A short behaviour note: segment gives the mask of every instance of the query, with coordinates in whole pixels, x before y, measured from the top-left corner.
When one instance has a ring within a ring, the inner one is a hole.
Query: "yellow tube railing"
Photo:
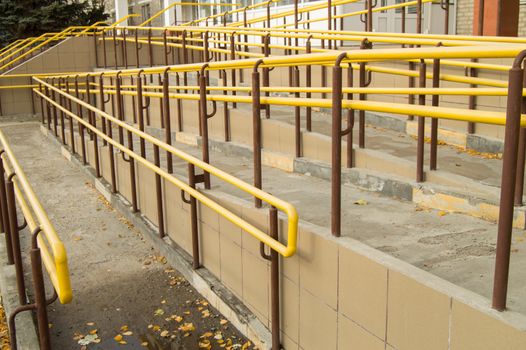
[[[473,110],[458,108],[427,106],[398,103],[391,103],[371,101],[351,100],[342,99],[342,108],[375,112],[418,116],[488,124],[505,125],[506,121],[506,116],[504,112],[499,112],[480,110]],[[260,104],[294,107],[332,108],[332,99],[312,98],[272,97],[266,97],[262,96],[260,99]],[[248,104],[252,104],[252,98],[248,96],[213,94],[206,94],[207,101],[223,102]],[[168,98],[195,101],[199,101],[200,97],[199,94],[170,93]],[[409,93],[414,94],[422,94],[429,89],[414,89],[401,89],[397,94]],[[143,97],[158,98],[163,98],[162,92],[147,92],[142,92]],[[137,91],[121,90],[121,95],[128,96],[137,96]],[[470,95],[464,91],[468,89],[461,89],[462,91],[450,91],[452,95]],[[488,96],[495,92],[499,95],[503,92],[495,91],[493,89],[484,94],[480,93],[480,96]],[[377,93],[383,93],[393,90],[379,88]],[[109,94],[116,94],[115,90],[104,90]],[[521,125],[526,126],[526,116],[524,116]],[[186,86],[178,86],[178,90],[185,90]],[[431,94],[439,94],[438,88],[436,91],[431,90]],[[98,89],[89,92],[93,94],[99,93]],[[353,88],[348,88],[345,93],[355,90]],[[80,89],[79,92],[85,93],[85,89]],[[319,91],[325,92],[325,89],[319,88]],[[365,89],[359,89],[363,92]],[[474,88],[471,90],[478,90]]]
[[[64,304],[69,303],[72,299],[72,293],[67,258],[67,254],[64,245],[60,239],[41,204],[33,190],[27,178],[10,147],[8,141],[0,129],[0,142],[4,151],[3,158],[9,160],[9,162],[4,162],[7,170],[16,174],[13,180],[17,199],[27,221],[28,226],[31,231],[38,227],[41,229],[42,233],[38,238],[38,245],[41,250],[42,260],[61,303]]]
[[[38,95],[84,126],[119,150],[162,177],[217,213],[285,257],[290,257],[296,252],[297,242],[298,214],[293,205],[263,191],[213,166],[177,149],[170,145],[117,119],[87,103],[70,95],[38,78],[33,78],[36,82],[89,110],[117,126],[122,128],[185,161],[245,192],[281,210],[286,214],[288,223],[287,236],[287,244],[285,245],[279,241],[274,239],[200,192],[161,168],[156,166],[147,160],[108,136],[86,121],[44,94],[37,89],[32,90]]]

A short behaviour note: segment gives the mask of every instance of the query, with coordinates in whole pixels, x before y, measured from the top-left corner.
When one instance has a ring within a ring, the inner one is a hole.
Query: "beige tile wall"
[[[85,37],[70,38],[62,42],[48,50],[28,60],[8,73],[11,74],[45,73],[60,72],[82,72],[91,71],[95,64],[95,60],[92,39]],[[27,114],[33,112],[32,94],[29,89],[17,89],[15,90],[0,90],[0,96],[3,115],[20,114]],[[19,78],[6,79],[4,78],[0,79],[0,86],[17,85],[23,85],[32,83],[30,78],[21,77]],[[34,102],[34,107],[37,112],[40,111],[40,100],[35,97]]]

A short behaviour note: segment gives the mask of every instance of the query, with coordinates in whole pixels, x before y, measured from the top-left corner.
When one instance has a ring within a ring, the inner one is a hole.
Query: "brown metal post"
[[[477,34],[480,36],[483,36],[484,34],[484,19],[485,5],[485,1],[483,0],[479,0],[478,20]]]
[[[431,132],[430,155],[430,170],[437,170],[437,162],[438,128],[438,118],[431,118]],[[433,75],[432,88],[440,88],[440,59],[433,59]],[[439,106],[439,95],[432,95],[432,106],[436,107]]]
[[[507,110],[503,159],[502,177],[497,240],[492,305],[496,310],[502,311],[506,309],[507,290],[508,286],[510,256],[514,206],[513,205],[517,160],[518,147],[522,101],[522,90],[524,71],[521,66],[526,55],[526,51],[522,51],[516,58],[512,67],[509,72]]]
[[[117,104],[117,117],[120,121],[124,121],[124,117],[123,98],[121,92],[121,86],[122,80],[120,76],[121,72],[120,70],[116,75],[115,82],[115,92]],[[121,144],[125,144],[123,143],[124,137],[123,128],[122,126],[118,126],[118,130],[119,142]]]
[[[425,118],[420,116],[418,117],[417,146],[416,182],[424,182],[424,158],[425,136]],[[426,85],[426,65],[423,59],[420,64],[419,83],[419,88],[424,88]],[[425,97],[427,96],[423,95],[419,95],[419,105],[425,105]]]
[[[5,171],[2,157],[0,157],[0,206],[3,231],[5,235],[6,246],[8,263],[10,265],[14,264],[14,260],[13,251],[11,240],[11,233],[9,219],[9,215],[7,203],[7,197],[5,183]],[[4,152],[3,149],[0,154]]]
[[[163,80],[163,92],[162,107],[164,111],[163,115],[164,119],[165,133],[165,142],[170,145],[172,144],[170,108],[169,85],[169,67],[164,71]],[[167,169],[170,174],[174,173],[173,172],[173,158],[171,152],[167,151],[166,153],[167,159]]]
[[[208,64],[204,64],[201,69],[199,76],[200,99],[199,100],[199,113],[201,129],[202,147],[202,160],[207,163],[210,163],[209,156],[209,148],[208,125],[208,119],[209,117],[207,111],[207,82],[205,70],[208,66]],[[204,173],[205,179],[205,188],[210,190],[210,174],[207,172]]]
[[[354,138],[353,131],[354,133],[355,114],[354,109],[348,108],[347,111],[347,141],[346,139],[347,147],[347,167],[352,168],[354,163],[353,158],[353,146]],[[353,72],[352,63],[349,63],[349,67],[347,70],[348,73],[347,78],[347,86],[352,88],[354,84],[353,79]],[[353,94],[348,92],[347,97],[348,101],[353,99]]]
[[[515,189],[514,196],[514,204],[517,206],[522,206],[523,202],[524,182],[524,176],[526,160],[526,129],[522,127],[520,129],[519,140],[518,153],[517,168]],[[522,100],[522,114],[526,109],[526,99],[523,95]],[[526,74],[523,81],[523,88],[526,88]]]
[[[327,2],[327,30],[330,31],[332,30],[332,2],[333,1],[329,0]],[[332,41],[330,40],[329,39],[327,43],[328,49],[332,49]]]
[[[8,176],[5,184],[7,204],[7,208],[9,220],[11,241],[13,252],[14,262],[16,274],[16,279],[18,292],[19,304],[24,306],[27,302],[27,299],[25,285],[23,267],[23,263],[21,253],[21,249],[19,233],[19,228],[17,216],[16,200],[14,190],[14,185],[12,181],[12,177],[17,174],[12,173]]]
[[[417,0],[417,14],[416,29],[418,34],[422,33],[422,0]]]
[[[469,95],[469,109],[473,110],[476,109],[477,103],[477,96],[473,95]],[[467,131],[470,134],[474,134],[476,130],[476,124],[473,122],[468,122]],[[475,79],[478,75],[478,69],[474,68],[468,68],[470,77],[475,77]],[[471,89],[472,88],[476,88],[478,86],[475,84],[470,84]],[[478,62],[478,60],[476,59],[472,59],[471,62]]]
[[[280,333],[280,287],[279,280],[280,276],[279,269],[279,254],[274,250],[270,250],[271,274],[271,323],[272,345],[272,350],[281,350]],[[269,236],[277,241],[279,239],[278,224],[278,215],[277,210],[273,205],[269,210]]]
[[[365,148],[365,111],[360,109],[359,114],[359,148]],[[359,84],[360,88],[366,87],[368,85],[366,81],[367,80],[366,63],[362,61],[359,65]],[[367,38],[361,41],[360,49],[366,49],[370,48],[370,44]],[[366,100],[366,95],[360,92],[359,96],[359,100]]]
[[[231,60],[235,60],[235,32],[232,32],[230,39],[230,58]],[[236,86],[236,71],[235,69],[231,69],[231,82],[232,86]],[[232,106],[233,108],[237,108],[237,103],[233,101]],[[234,96],[238,93],[234,90],[233,92],[232,90],[232,95]]]
[[[128,68],[127,51],[127,47],[126,30],[122,28],[121,33],[122,39],[121,52],[123,59],[123,64],[126,70]]]
[[[301,144],[302,144],[301,139],[301,128],[300,107],[295,105],[294,109],[295,123],[295,155],[297,158],[302,157]],[[299,88],[300,84],[300,72],[297,66],[294,69],[294,86]],[[299,92],[297,92],[294,94],[296,98],[299,98],[300,96]]]
[[[367,0],[367,30],[368,32],[372,32],[373,24],[373,13],[372,11],[373,7],[372,0]]]
[[[166,28],[163,32],[163,39],[164,57],[164,61],[165,65],[168,65],[168,59],[171,49],[169,50],[168,46],[167,37],[167,30]]]
[[[104,68],[107,68],[107,58],[106,45],[105,34],[105,30],[102,30],[101,34],[103,46],[103,60]]]
[[[267,23],[267,28],[270,28],[271,24],[270,7],[271,3],[270,0],[267,4],[266,8],[267,10],[267,18],[266,25]]]
[[[85,82],[86,85],[85,90],[86,102],[91,105],[91,91],[90,78],[89,73],[86,77]],[[92,125],[94,124],[92,120],[93,115],[92,111],[89,109],[87,110],[88,118],[88,122]],[[88,133],[90,137],[90,140],[93,140],[93,133],[89,130],[88,129]]]
[[[100,107],[99,109],[104,112],[105,112],[105,106],[106,102],[105,99],[104,84],[104,80],[103,75],[104,77],[104,72],[102,72],[99,76],[99,93]],[[101,119],[102,131],[105,135],[106,133],[106,124],[103,119],[102,121]],[[103,146],[107,145],[107,141],[103,139]]]
[[[71,149],[74,155],[76,152],[75,142],[74,135],[74,122],[72,117],[68,115],[69,122],[70,142]],[[70,87],[69,78],[66,78],[66,92],[69,96],[70,94]],[[68,98],[68,105],[67,107],[70,112],[72,111],[72,100]]]
[[[150,67],[153,67],[154,63],[153,57],[153,53],[152,36],[152,32],[151,27],[148,31],[148,49],[149,61]]]
[[[333,68],[332,81],[332,130],[331,135],[332,139],[331,162],[332,171],[331,182],[331,233],[338,238],[341,234],[341,130],[342,108],[342,101],[343,97],[342,88],[342,70],[341,63],[346,56],[344,52],[337,59]]]
[[[225,101],[223,104],[223,108],[224,128],[224,140],[225,142],[229,142],[231,140],[230,135],[231,134],[230,129],[230,112],[228,106],[228,102]],[[220,73],[220,79],[222,79],[222,83],[224,87],[228,86],[227,75],[226,70],[220,70],[219,75]],[[223,89],[223,95],[227,96],[227,91]]]
[[[41,118],[41,122],[44,126],[45,124],[45,115],[44,102],[44,98],[42,97],[40,97],[40,102]],[[44,91],[41,83],[39,83],[39,91],[42,93],[44,93]]]
[[[40,228],[38,228],[32,233],[31,262],[32,274],[33,280],[34,294],[37,318],[38,330],[40,349],[43,350],[50,350],[51,348],[49,330],[49,324],[47,310],[47,304],[45,292],[45,287],[42,266],[42,262],[40,249],[38,245],[37,237],[40,232]]]
[[[132,212],[136,213],[138,210],[137,194],[135,170],[135,162],[132,157],[126,158],[124,153],[121,153],[122,157],[124,161],[129,163],[130,167],[129,171],[130,171],[131,192]],[[127,130],[127,139],[128,149],[132,151],[134,150],[133,137],[132,131]]]
[[[136,29],[135,32],[135,50],[136,62],[136,66],[138,69],[140,65],[140,61],[139,50],[140,50],[142,46],[139,42],[138,35],[138,29]]]
[[[144,119],[144,108],[142,90],[142,75],[143,71],[141,70],[137,76],[136,88],[137,92],[137,112],[138,118],[139,130],[143,131],[145,130]],[[140,154],[142,158],[146,157],[146,151],[145,140],[140,136]]]
[[[253,151],[254,173],[254,187],[261,189],[262,187],[262,170],[261,147],[261,118],[260,113],[261,109],[260,98],[260,74],[258,70],[259,65],[263,63],[262,58],[255,63],[252,75],[252,105],[253,139]],[[258,209],[262,206],[262,202],[260,198],[255,197],[255,205]]]
[[[197,269],[201,266],[200,262],[199,241],[199,237],[197,217],[197,203],[196,199],[192,196],[190,196],[191,216],[192,250],[193,268]],[[189,178],[189,186],[195,189],[196,183],[195,166],[189,162],[188,166]]]
[[[116,37],[116,29],[113,29],[112,34],[113,32],[113,36],[114,52],[114,68],[117,69],[118,69],[118,55],[117,51],[118,43]]]
[[[91,131],[90,134],[90,138],[93,142],[94,157],[95,169],[96,176],[97,178],[101,177],[101,173],[100,166],[99,156],[98,137],[96,133]],[[88,120],[91,125],[97,128],[96,117],[95,113],[91,110],[88,109]],[[91,104],[90,99],[91,101],[90,86],[90,75],[86,75],[86,92],[87,102]]]
[[[156,202],[158,218],[158,223],[159,235],[162,239],[165,235],[164,215],[163,212],[163,204],[162,187],[161,176],[157,173],[155,173]],[[154,160],[154,164],[158,167],[160,167],[160,162],[159,145],[153,145]]]
[[[63,145],[66,145],[65,130],[65,114],[61,109],[60,111],[61,131],[61,140]],[[65,104],[64,97],[60,93],[59,97],[59,101],[58,101],[61,106],[64,106]],[[64,80],[61,78],[59,78],[59,89],[63,89],[61,87],[62,84],[60,83]]]
[[[46,100],[46,108],[47,122],[47,126],[48,130],[51,130],[51,106],[50,102]],[[49,89],[47,85],[44,90],[45,90],[45,95],[48,97],[50,97]]]
[[[58,136],[58,114],[56,105],[53,104],[52,106],[53,112],[53,123],[54,133],[57,138]],[[55,90],[52,90],[51,93],[51,97],[53,101],[57,101],[56,100]],[[52,78],[51,81],[51,85],[54,86],[55,86],[54,82],[54,78]]]
[[[312,108],[307,106],[306,111],[306,129],[308,132],[312,131]],[[311,87],[312,85],[312,69],[311,65],[307,65],[305,69],[306,71],[306,87]],[[312,35],[310,35],[307,40],[306,45],[306,53],[311,53],[311,48],[312,50],[311,43]],[[309,91],[307,94],[306,92],[306,98],[310,99],[312,95]]]
[[[81,152],[83,163],[83,165],[86,165],[87,163],[85,139],[84,126],[82,123],[78,122],[78,126],[80,138],[81,148]],[[79,87],[78,82],[78,76],[76,76],[75,79],[75,95],[77,99],[80,99]],[[80,104],[77,104],[77,114],[82,120],[83,118],[82,108]]]
[[[183,131],[183,127],[182,104],[182,100],[178,98],[177,100],[176,98],[177,106],[177,113],[178,127],[178,131],[181,132]],[[176,72],[176,86],[179,87],[180,85],[180,78],[179,73]],[[178,89],[176,89],[176,92],[178,93],[181,91]]]
[[[99,68],[99,58],[98,49],[97,36],[97,32],[96,28],[93,32],[94,53],[95,55],[95,67]]]
[[[115,166],[114,152],[114,148],[113,144],[109,143],[109,145],[104,139],[104,145],[108,145],[109,156],[110,168],[110,177],[112,188],[112,193],[117,193],[117,186]],[[99,88],[101,92],[100,94],[101,104],[101,109],[104,113],[105,109],[105,105],[109,100],[110,95],[106,101],[104,97],[103,72],[100,76],[100,81]],[[101,121],[103,132],[111,138],[113,139],[113,132],[111,123],[108,119],[107,123],[108,123],[106,128],[106,122],[104,117],[102,117]]]
[[[325,65],[322,65],[320,69],[321,69],[321,85],[323,88],[327,87],[327,69]],[[324,49],[325,47],[325,40],[323,39],[321,39],[321,48]],[[321,94],[322,99],[325,99],[327,96],[326,92]]]
[[[182,48],[183,60],[183,64],[187,64],[188,62],[188,51],[186,45],[186,40],[187,32],[185,29],[182,33]],[[183,85],[188,87],[187,72],[183,72]],[[185,92],[187,92],[186,89]]]
[[[403,7],[399,10],[401,10],[401,33],[405,33],[406,31],[406,9],[407,8]],[[401,0],[402,3],[405,3],[405,0]],[[405,47],[405,45],[402,45],[402,47]]]
[[[263,68],[262,73],[263,74],[262,79],[262,86],[265,87],[269,87],[270,85],[270,69],[268,68]],[[264,53],[265,57],[271,56],[270,55],[270,34],[268,34],[262,38],[264,38]],[[270,104],[266,104],[268,105],[265,105],[265,115],[266,119],[270,119]],[[264,94],[266,98],[267,97],[269,96],[269,92],[267,90]]]
[[[441,4],[440,2],[441,7],[444,11],[445,20],[444,25],[444,34],[449,34],[449,19],[450,7],[449,0],[441,0]]]

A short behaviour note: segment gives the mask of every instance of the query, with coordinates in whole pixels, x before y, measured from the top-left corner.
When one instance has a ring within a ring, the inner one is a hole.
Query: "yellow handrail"
[[[500,125],[505,125],[506,120],[506,116],[504,112],[498,112],[482,110],[473,110],[458,108],[412,105],[400,103],[389,103],[372,101],[352,100],[342,99],[342,108],[347,109],[361,110],[384,113],[389,113],[405,115],[412,115],[469,122]],[[294,107],[303,107],[332,108],[332,99],[312,98],[272,97],[261,96],[260,103],[266,105],[274,105]],[[223,102],[248,104],[252,104],[252,98],[248,96],[213,94],[206,94],[207,101]],[[199,94],[170,93],[168,98],[195,101],[199,101],[200,97]],[[427,91],[427,89],[415,89],[413,90],[408,89],[398,91],[397,95],[406,92],[413,94],[421,94]],[[145,91],[141,93],[145,97],[162,98],[163,94],[159,92],[147,92]],[[120,94],[130,96],[137,96],[137,92],[129,90],[122,90]],[[522,120],[521,125],[526,126],[526,115],[524,115]],[[116,94],[115,90],[105,90],[109,94]],[[451,95],[460,95],[459,91],[451,91]],[[186,86],[180,85],[178,90],[185,90]],[[486,96],[494,92],[493,90],[486,94],[480,94],[480,96]],[[89,92],[93,94],[100,92],[97,90],[93,90]],[[346,93],[354,90],[352,89],[347,89]],[[85,90],[80,89],[79,92],[85,93]],[[439,92],[431,90],[435,95]],[[319,91],[326,92],[321,87]],[[380,87],[378,93],[383,93]],[[384,92],[391,90],[385,88]],[[479,90],[474,88],[471,90]]]
[[[38,238],[38,244],[41,251],[43,261],[51,281],[62,304],[69,303],[72,299],[72,292],[70,281],[67,259],[67,254],[64,245],[60,239],[41,204],[33,190],[27,178],[10,147],[8,141],[0,129],[0,142],[4,151],[3,157],[8,159],[10,166],[5,162],[8,169],[16,174],[13,180],[19,203],[29,226],[30,230],[40,227],[42,234]],[[51,252],[47,249],[49,244]]]
[[[132,158],[193,197],[200,202],[219,214],[283,256],[288,258],[296,252],[297,240],[298,214],[294,206],[235,177],[199,159],[181,151],[170,145],[117,119],[85,102],[37,78],[33,78],[36,82],[56,92],[87,109],[92,111],[108,121],[128,131],[189,163],[251,195],[264,201],[283,211],[287,216],[288,221],[287,240],[286,245],[272,238],[265,233],[198,191],[161,168],[156,166],[147,160],[108,136],[86,121],[42,93],[37,89],[32,90],[37,94],[77,121],[109,143]]]
[[[512,58],[525,49],[525,45],[501,45],[499,46],[440,47],[435,47],[395,49],[391,48],[385,49],[338,51],[330,51],[322,53],[302,54],[291,56],[273,56],[258,58],[212,62],[207,63],[208,70],[236,69],[250,69],[260,60],[262,60],[261,68],[278,66],[282,67],[323,64],[332,65],[339,55],[345,54],[344,63],[374,62],[398,60],[423,59],[458,59],[481,58]],[[125,75],[137,74],[141,70],[148,74],[157,73],[162,73],[167,69],[172,72],[191,72],[199,71],[204,63],[192,63],[168,66],[159,66],[148,68],[138,68],[123,70],[106,70],[104,75],[115,75],[120,72]],[[501,87],[508,82],[481,78],[480,82],[486,81],[489,86]],[[378,71],[405,71],[392,68],[374,67]],[[80,77],[94,74],[89,72],[74,74]],[[452,76],[460,79],[469,77]],[[415,74],[419,74],[415,71],[409,71]],[[62,77],[74,76],[70,74]]]

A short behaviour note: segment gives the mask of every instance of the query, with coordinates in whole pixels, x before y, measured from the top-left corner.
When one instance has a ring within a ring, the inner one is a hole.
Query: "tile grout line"
[[[388,342],[387,338],[388,332],[388,323],[389,297],[389,285],[390,281],[389,279],[390,275],[390,271],[388,268],[386,271],[386,281],[387,279],[386,288],[387,288],[386,293],[386,305],[385,307],[386,311],[385,326],[384,345],[384,349],[387,350]]]

